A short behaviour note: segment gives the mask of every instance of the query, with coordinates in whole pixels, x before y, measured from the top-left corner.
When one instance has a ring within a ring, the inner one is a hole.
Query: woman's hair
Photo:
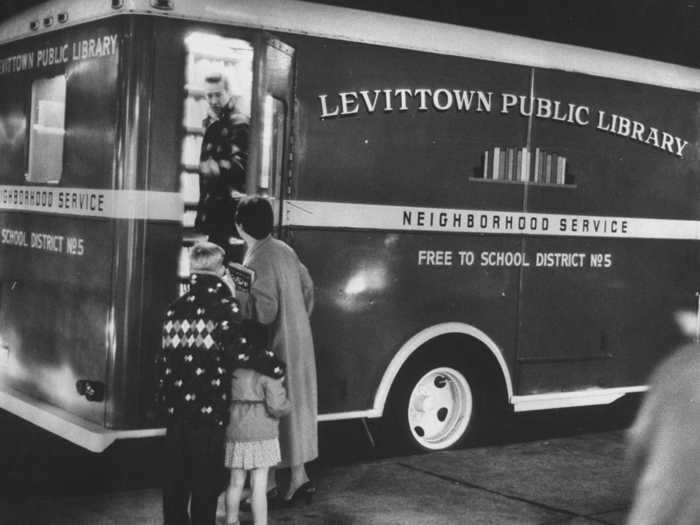
[[[262,197],[256,196],[243,197],[238,204],[235,216],[235,220],[236,224],[240,225],[247,234],[258,240],[265,238],[272,233],[274,221],[273,211],[272,206],[268,200]]]
[[[190,267],[192,272],[200,272],[202,271],[215,272],[220,269],[223,264],[225,253],[222,247],[210,242],[199,242],[192,247],[190,251]]]

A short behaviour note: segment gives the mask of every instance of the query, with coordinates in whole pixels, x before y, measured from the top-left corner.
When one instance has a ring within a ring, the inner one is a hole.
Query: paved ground
[[[501,429],[508,436],[491,445],[445,452],[399,457],[377,458],[359,422],[323,426],[321,445],[322,459],[310,468],[319,490],[311,505],[272,511],[270,524],[436,525],[441,524],[622,524],[630,496],[624,466],[624,429],[633,415],[633,407],[622,410],[581,409],[560,415],[526,416]],[[23,442],[34,452],[16,457],[4,472],[10,473],[2,492],[9,497],[0,501],[0,522],[4,525],[123,525],[160,524],[161,517],[157,472],[158,442],[121,445],[108,455],[92,456],[52,443],[43,454],[35,451],[45,437]],[[243,523],[251,523],[249,514],[242,514]]]
[[[621,523],[627,503],[627,489],[624,485],[623,442],[621,431],[494,447],[486,447],[398,458],[330,469],[321,476],[317,501],[307,508],[275,513],[275,523],[319,523],[395,525],[402,524],[426,524]]]

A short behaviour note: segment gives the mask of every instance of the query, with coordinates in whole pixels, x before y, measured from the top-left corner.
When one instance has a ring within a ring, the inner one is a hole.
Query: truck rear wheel
[[[407,423],[413,439],[419,447],[428,450],[439,450],[446,449],[459,443],[464,439],[473,416],[474,400],[471,387],[467,379],[459,370],[449,367],[437,367],[429,370],[415,382],[409,393],[407,407]]]
[[[474,435],[477,416],[481,409],[480,394],[476,382],[467,371],[467,367],[452,363],[448,360],[432,361],[432,365],[420,360],[407,366],[399,376],[391,391],[382,422],[383,448],[404,451],[436,451],[457,447]]]

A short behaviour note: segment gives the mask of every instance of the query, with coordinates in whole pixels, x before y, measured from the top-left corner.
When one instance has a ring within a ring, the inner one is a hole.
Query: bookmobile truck
[[[160,342],[160,316],[182,287],[199,191],[197,169],[206,104],[202,87],[205,74],[218,70],[228,77],[238,108],[252,120],[246,192],[274,199],[278,236],[295,248],[315,280],[316,304],[312,317],[319,381],[319,421],[379,418],[407,444],[432,451],[456,446],[503,408],[516,412],[610,403],[629,393],[643,391],[650,369],[682,338],[673,320],[677,311],[696,311],[700,284],[698,151],[700,73],[693,69],[604,52],[442,24],[293,1],[259,0],[54,0],[17,15],[0,26],[0,407],[90,450],[101,452],[117,439],[162,435],[150,417],[154,386],[153,359]]]

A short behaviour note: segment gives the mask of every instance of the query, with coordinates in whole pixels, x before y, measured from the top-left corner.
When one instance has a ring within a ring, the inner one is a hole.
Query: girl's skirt
[[[273,466],[280,462],[281,458],[279,442],[278,437],[273,439],[256,441],[242,442],[227,442],[225,454],[225,466],[229,468],[235,468],[247,470],[257,468],[263,468]]]

